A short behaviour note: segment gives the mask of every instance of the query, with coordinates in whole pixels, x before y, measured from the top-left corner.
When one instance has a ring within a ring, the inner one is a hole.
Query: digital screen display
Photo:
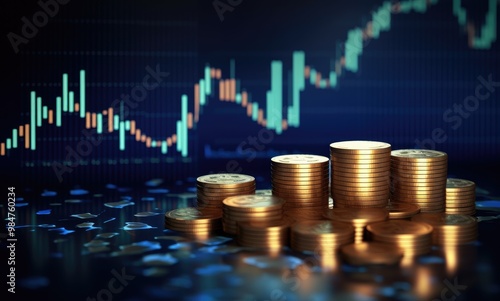
[[[323,1],[311,3],[304,1],[71,1],[13,1],[3,4],[2,85],[4,110],[0,110],[0,159],[3,177],[24,184],[59,185],[92,184],[110,181],[132,183],[161,177],[171,182],[212,172],[269,173],[270,158],[279,154],[308,153],[329,156],[329,143],[346,140],[371,140],[389,142],[393,148],[427,148],[448,152],[450,165],[483,163],[499,165],[500,140],[499,97],[500,89],[498,27],[498,1]]]

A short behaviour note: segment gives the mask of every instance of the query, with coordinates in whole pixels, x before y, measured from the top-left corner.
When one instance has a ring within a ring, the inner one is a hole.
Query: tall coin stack
[[[416,204],[420,206],[422,212],[443,212],[445,208],[447,169],[448,157],[446,153],[432,150],[423,150],[403,149],[391,151],[391,202],[397,203],[404,202]]]
[[[383,142],[369,141],[344,141],[330,144],[331,164],[331,195],[333,199],[335,207],[378,207],[382,208],[387,206],[389,198],[390,188],[390,179],[391,145]]]
[[[218,174],[214,174],[201,176],[197,178],[197,206],[201,208],[214,209],[222,210],[222,201],[227,197],[238,195],[246,195],[255,193],[256,187],[255,178],[251,176],[242,174],[222,173]]]
[[[285,200],[284,210],[286,215],[292,217],[299,217],[303,219],[317,219],[321,218],[323,210],[328,209],[328,201],[329,195],[328,191],[329,175],[329,161],[327,157],[315,155],[310,155],[299,154],[295,155],[284,155],[273,157],[271,161],[272,194]]]
[[[404,220],[390,220],[382,222],[371,224],[367,226],[367,230],[374,241],[390,244],[403,250],[405,257],[417,256],[429,253],[431,251],[433,227],[426,223],[416,222]]]
[[[307,251],[322,254],[334,254],[342,245],[351,244],[354,240],[354,228],[349,224],[345,223],[321,220],[310,220],[297,222],[291,226],[291,249],[298,251]]]
[[[475,202],[475,183],[469,180],[449,178],[446,184],[446,213],[451,214],[457,214],[472,215],[476,213]]]
[[[466,244],[476,240],[477,238],[477,222],[475,218],[467,215],[440,213],[424,213],[413,216],[411,220],[418,222],[424,222],[430,224],[434,229],[432,236],[433,244],[438,245],[452,246],[457,245]]]
[[[281,220],[283,217],[283,206],[285,202],[284,200],[274,196],[261,195],[257,195],[244,195],[228,197],[223,200],[223,210],[222,223],[224,232],[231,234],[237,234],[238,232],[237,224],[240,222],[245,222],[252,221],[256,222],[273,221]]]

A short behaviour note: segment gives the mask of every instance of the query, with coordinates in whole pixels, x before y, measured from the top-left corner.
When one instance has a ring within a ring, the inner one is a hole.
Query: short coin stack
[[[328,207],[329,191],[328,193],[329,175],[329,161],[327,157],[315,155],[310,155],[299,154],[295,155],[284,155],[273,157],[271,160],[272,191],[274,195],[286,200],[284,208],[286,215],[291,217],[312,218],[317,219],[321,217],[321,212]]]
[[[384,221],[388,219],[388,211],[384,208],[333,208],[325,211],[324,217],[337,222],[342,222],[351,224],[354,228],[355,232],[354,243],[362,243],[364,234],[365,228],[368,224]]]
[[[334,254],[342,245],[351,244],[354,240],[354,229],[350,224],[323,220],[310,220],[297,222],[291,226],[291,249],[298,251],[303,251],[316,252],[320,254]]]
[[[198,239],[202,239],[207,238],[214,232],[221,229],[221,222],[222,214],[220,210],[210,210],[191,207],[182,208],[171,210],[165,214],[165,227],[172,230],[185,233]]]
[[[378,207],[382,208],[387,206],[389,197],[390,173],[390,161],[391,145],[387,143],[374,141],[344,141],[330,144],[331,166],[331,195],[334,201],[334,207]]]
[[[390,244],[404,250],[404,257],[409,257],[421,255],[429,253],[431,249],[433,227],[426,223],[417,222],[402,220],[390,220],[388,221],[367,225],[367,230],[374,241]]]
[[[443,212],[445,208],[447,168],[447,161],[448,157],[446,153],[432,150],[422,150],[404,149],[391,151],[391,202],[396,203],[411,203],[419,205],[422,212]]]
[[[251,247],[272,250],[281,250],[282,247],[289,245],[289,236],[291,221],[287,219],[280,219],[282,220],[260,221],[237,222],[237,240],[240,245],[247,247]]]
[[[446,207],[445,211],[449,214],[460,214],[471,215],[475,214],[476,210],[475,205],[475,183],[469,180],[449,178],[446,184]]]
[[[223,204],[223,210],[222,223],[224,232],[231,234],[237,234],[238,232],[237,223],[250,221],[257,222],[261,221],[266,222],[281,220],[283,217],[283,206],[285,202],[284,200],[274,196],[260,195],[242,195],[240,196],[234,196],[224,199]]]
[[[434,229],[432,236],[433,244],[438,245],[457,245],[466,244],[476,240],[477,238],[477,222],[475,218],[467,215],[463,215],[442,213],[423,213],[412,217],[412,221],[429,223]]]
[[[197,178],[197,205],[201,208],[209,208],[222,210],[222,202],[225,198],[230,196],[254,194],[256,189],[255,178],[251,176],[242,174],[220,173],[222,174],[214,174],[201,176]]]

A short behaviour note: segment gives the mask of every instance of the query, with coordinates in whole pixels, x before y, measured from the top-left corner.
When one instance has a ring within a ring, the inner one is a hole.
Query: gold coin
[[[383,142],[373,141],[342,141],[340,142],[335,142],[330,144],[330,150],[332,153],[347,154],[379,154],[390,153],[391,149],[391,145],[387,143]]]
[[[317,165],[328,164],[329,160],[327,157],[317,155],[303,154],[291,154],[289,155],[284,155],[276,156],[271,159],[271,164],[285,165],[289,167],[294,167],[298,168],[311,165],[312,166]]]
[[[406,203],[396,203],[393,202],[389,203],[387,207],[386,207],[389,212],[389,219],[402,219],[409,218],[416,214],[420,213],[420,206],[416,204]]]
[[[361,243],[351,244],[342,246],[340,249],[342,256],[349,264],[354,265],[384,264],[389,265],[397,264],[403,256],[403,252],[402,250],[391,245],[377,242],[363,242]]]
[[[241,187],[247,185],[251,185],[249,186],[255,185],[255,178],[251,176],[247,175],[240,174],[226,173],[221,173],[219,174],[214,174],[201,176],[197,178],[198,185],[205,187],[205,186],[210,187],[223,187],[227,188],[232,187]]]
[[[452,191],[456,190],[459,191],[466,190],[470,190],[475,191],[475,183],[471,181],[462,179],[452,178],[448,178],[447,181],[446,186],[447,190],[451,190]]]
[[[174,221],[178,223],[186,223],[190,224],[199,222],[201,223],[205,222],[210,222],[216,219],[220,219],[222,215],[222,212],[211,210],[204,210],[192,207],[185,208],[180,208],[169,211],[165,214],[165,219]]]
[[[437,162],[447,160],[448,157],[446,153],[438,151],[433,150],[419,149],[402,149],[398,150],[391,150],[391,158],[395,160],[406,161],[420,162],[435,161]]]
[[[401,220],[391,220],[382,222],[370,224],[367,226],[367,230],[372,233],[379,237],[392,238],[396,237],[401,238],[407,238],[414,239],[423,236],[430,236],[433,230],[433,227],[427,223],[411,221]]]
[[[269,211],[274,209],[283,208],[284,200],[275,196],[255,195],[244,195],[240,196],[234,196],[223,199],[223,205],[232,208],[239,210],[258,211]]]

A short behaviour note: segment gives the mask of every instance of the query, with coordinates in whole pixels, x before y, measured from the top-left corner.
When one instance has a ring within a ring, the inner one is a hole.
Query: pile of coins
[[[280,197],[286,201],[284,208],[287,216],[294,217],[299,217],[302,219],[317,219],[321,217],[321,212],[328,208],[329,190],[328,192],[329,176],[329,161],[327,157],[314,155],[282,155],[271,158],[271,168],[272,190],[273,195]]]
[[[422,212],[443,212],[445,208],[447,168],[447,161],[448,157],[446,153],[432,150],[395,150],[391,152],[391,202],[396,203],[411,203],[419,205]]]
[[[191,207],[181,208],[170,211],[165,214],[165,227],[172,230],[185,233],[198,239],[203,239],[207,238],[216,231],[221,229],[221,224],[222,212],[219,210],[215,210],[203,209]]]
[[[304,252],[304,251],[313,252],[320,254],[333,254],[342,246],[348,244],[353,243],[354,239],[354,229],[350,224],[345,223],[321,220],[310,220],[308,221],[302,221],[294,223],[291,228],[291,248],[294,250]]]
[[[359,243],[363,242],[365,227],[369,224],[384,221],[388,219],[388,211],[384,208],[333,208],[327,210],[323,216],[333,221],[342,222],[352,224],[355,231],[354,242]]]
[[[389,219],[409,219],[413,216],[419,213],[420,213],[420,206],[410,203],[396,203],[390,202],[388,206],[387,205],[387,209],[389,212]]]
[[[242,222],[255,221],[253,222],[278,221],[283,218],[283,206],[285,202],[284,200],[274,196],[260,195],[253,195],[246,195],[227,197],[223,202],[223,208],[222,223],[224,232],[231,234],[237,234],[238,232],[237,223]]]
[[[468,180],[449,178],[446,183],[446,207],[445,211],[449,214],[458,214],[471,215],[475,214],[476,210],[475,205],[475,183]]]
[[[223,200],[228,197],[238,195],[243,195],[254,194],[256,189],[255,178],[251,176],[242,174],[222,173],[221,174],[205,175],[197,178],[197,205],[201,208],[221,209]]]
[[[405,257],[409,257],[421,255],[429,253],[431,249],[433,227],[426,223],[403,220],[391,220],[367,225],[367,230],[371,237],[374,241],[389,244],[403,250]]]
[[[391,145],[383,142],[369,141],[345,141],[330,144],[331,166],[331,195],[334,201],[334,207],[386,207],[389,199],[391,150]]]
[[[432,236],[433,245],[457,245],[466,244],[476,240],[477,238],[477,222],[475,218],[467,215],[450,214],[442,213],[423,213],[412,217],[412,221],[419,222],[424,222],[430,224],[434,229]]]
[[[240,245],[247,247],[251,247],[272,250],[279,250],[284,246],[289,246],[289,236],[291,221],[287,219],[280,219],[282,220],[250,221],[237,223],[237,240]]]

